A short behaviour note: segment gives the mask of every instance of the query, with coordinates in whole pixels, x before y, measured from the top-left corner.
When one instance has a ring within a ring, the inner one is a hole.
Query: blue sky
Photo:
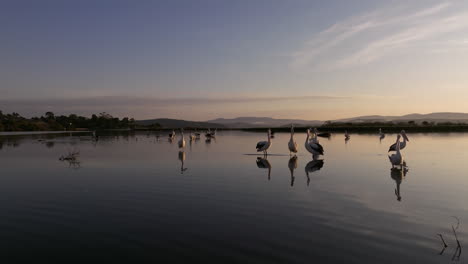
[[[94,111],[103,111],[140,118],[167,117],[201,120],[219,117],[258,116],[317,119],[328,119],[369,114],[403,114],[413,112],[452,111],[468,111],[463,102],[468,99],[466,70],[468,65],[468,3],[461,1],[307,1],[297,0],[201,1],[21,1],[3,1],[0,11],[0,110],[15,111],[28,115],[41,114],[47,108],[58,113],[74,112],[88,114]],[[273,104],[264,98],[273,98]]]

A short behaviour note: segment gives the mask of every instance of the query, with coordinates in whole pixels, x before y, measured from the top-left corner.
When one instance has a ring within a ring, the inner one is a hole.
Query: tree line
[[[42,116],[38,117],[26,118],[15,112],[6,114],[0,111],[0,131],[66,131],[81,129],[95,130],[98,129],[135,129],[135,119],[126,117],[120,119],[105,112],[94,114],[90,118],[73,114],[67,116],[61,115],[56,116],[53,112],[47,112]]]

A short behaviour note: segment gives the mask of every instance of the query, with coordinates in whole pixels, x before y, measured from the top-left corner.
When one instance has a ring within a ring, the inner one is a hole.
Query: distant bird
[[[389,156],[388,156],[393,168],[396,166],[400,166],[400,168],[403,168],[403,159],[402,155],[400,151],[400,139],[401,135],[399,134],[398,134],[396,142],[396,150],[395,148],[396,153]]]
[[[291,132],[290,139],[288,143],[288,147],[290,152],[290,156],[292,152],[295,153],[297,153],[298,149],[297,144],[294,140],[294,128],[292,124],[291,127]]]
[[[194,141],[196,138],[195,134],[194,133],[190,133],[190,141]]]
[[[349,140],[350,139],[350,135],[348,133],[346,129],[345,132],[345,140]]]
[[[211,137],[216,137],[217,132],[217,128],[216,127],[214,132],[211,132]]]
[[[176,134],[174,130],[171,131],[173,132],[169,134],[169,139],[174,139],[176,135]]]
[[[292,156],[288,162],[288,167],[290,171],[291,177],[291,186],[295,185],[294,184],[295,177],[294,176],[294,171],[297,167],[298,163],[297,158],[298,160],[297,156]]]
[[[210,129],[209,127],[206,133],[205,132],[205,137],[208,138],[212,138],[213,137],[213,133]]]
[[[308,129],[307,132],[307,136],[305,142],[305,146],[306,150],[312,154],[314,156],[322,155],[324,154],[324,150],[322,146],[319,144],[316,133],[314,133],[314,136],[311,140],[310,137],[310,129]]]
[[[262,141],[258,142],[256,146],[257,152],[258,152],[262,151],[266,157],[267,155],[267,151],[271,145],[272,144],[271,139],[271,131],[272,130],[268,129],[268,133],[267,134],[268,140],[266,141]]]
[[[400,134],[403,138],[403,142],[400,143],[400,150],[404,149],[405,148],[407,143],[405,142],[409,141],[409,139],[406,134],[405,131],[406,130],[401,130]],[[393,144],[389,147],[389,148],[388,152],[392,151],[396,151],[396,143],[395,143]]]
[[[178,140],[178,144],[179,148],[185,148],[186,143],[185,140],[183,131],[181,128],[181,137],[179,141]]]
[[[383,133],[381,128],[379,128],[379,138],[381,141],[384,137],[385,139],[385,134]]]

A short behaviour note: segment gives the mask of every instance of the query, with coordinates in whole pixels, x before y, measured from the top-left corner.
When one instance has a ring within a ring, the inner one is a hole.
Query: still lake
[[[184,153],[179,152],[177,144],[179,137],[171,144],[165,136],[158,141],[154,135],[145,132],[114,135],[101,135],[96,143],[82,134],[0,136],[0,255],[5,262],[48,260],[99,260],[111,263],[127,261],[135,263],[142,260],[203,261],[238,263],[442,263],[467,260],[465,247],[468,237],[468,133],[408,134],[410,140],[403,152],[407,165],[407,171],[392,170],[387,155],[388,148],[395,140],[396,134],[388,134],[381,142],[377,134],[351,134],[351,139],[346,143],[342,134],[334,134],[330,139],[319,138],[325,150],[322,163],[314,162],[304,147],[305,133],[295,133],[299,149],[296,160],[291,160],[287,148],[289,133],[276,133],[267,160],[257,160],[256,141],[266,140],[266,134],[236,131],[220,131],[214,141],[206,142],[204,137],[192,143],[188,140]],[[76,162],[59,161],[59,157],[75,150],[81,152]],[[456,231],[463,253],[459,254],[452,226]],[[442,235],[448,246],[442,253],[443,244],[438,234]]]

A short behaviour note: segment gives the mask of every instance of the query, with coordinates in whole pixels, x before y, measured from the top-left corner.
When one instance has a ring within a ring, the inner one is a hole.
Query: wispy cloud
[[[291,65],[296,70],[335,70],[367,64],[378,60],[383,57],[409,47],[413,47],[426,42],[451,33],[463,33],[443,39],[447,42],[454,41],[458,38],[464,40],[468,34],[468,12],[458,9],[456,5],[448,2],[443,2],[429,7],[408,11],[400,7],[377,10],[341,21],[326,29],[316,34],[306,43],[302,49],[293,53]]]

